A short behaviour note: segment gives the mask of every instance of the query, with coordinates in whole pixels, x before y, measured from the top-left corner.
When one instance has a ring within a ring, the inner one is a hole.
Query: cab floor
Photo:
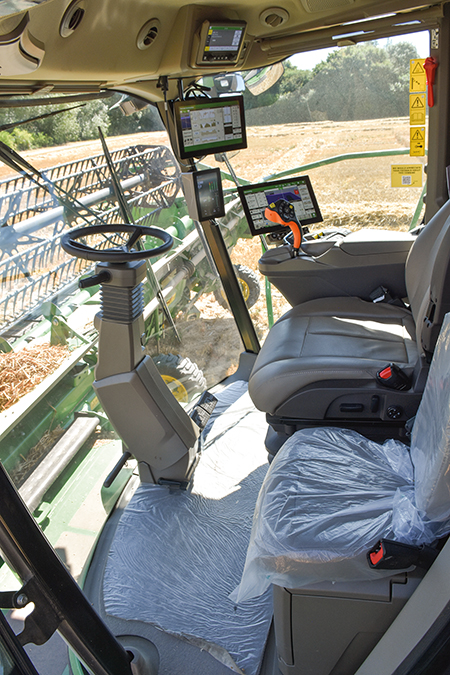
[[[152,641],[158,649],[160,660],[159,675],[197,674],[206,675],[236,672],[258,675],[265,656],[270,652],[268,672],[274,672],[274,650],[266,650],[272,617],[271,593],[236,607],[227,596],[238,584],[243,570],[256,499],[268,466],[264,441],[266,426],[264,415],[256,410],[248,397],[246,382],[236,381],[218,395],[218,405],[202,436],[202,451],[192,484],[186,492],[172,491],[164,487],[141,484],[137,478],[128,486],[115,512],[105,527],[88,574],[84,589],[115,635],[137,635]]]

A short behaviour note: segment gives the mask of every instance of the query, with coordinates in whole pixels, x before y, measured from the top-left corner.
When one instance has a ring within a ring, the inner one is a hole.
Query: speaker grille
[[[301,0],[303,6],[307,12],[312,13],[325,11],[329,11],[341,8],[350,5],[354,4],[354,0]]]

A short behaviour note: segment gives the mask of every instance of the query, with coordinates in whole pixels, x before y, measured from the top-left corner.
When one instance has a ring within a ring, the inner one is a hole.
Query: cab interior
[[[49,0],[0,3],[0,107],[20,97],[88,95],[112,91],[155,105],[168,134],[182,174],[187,203],[192,196],[190,177],[196,169],[197,156],[183,157],[177,142],[176,107],[194,81],[225,72],[239,73],[271,66],[294,54],[426,30],[430,33],[430,55],[437,63],[428,123],[427,186],[423,222],[409,233],[369,229],[350,233],[337,229],[325,236],[279,241],[261,256],[258,269],[291,305],[260,344],[216,218],[198,218],[197,231],[220,280],[243,347],[235,372],[185,408],[177,402],[142,347],[143,308],[139,289],[147,274],[143,252],[134,242],[146,233],[127,225],[119,260],[116,248],[98,257],[98,238],[112,231],[68,232],[65,251],[98,262],[90,285],[102,283],[102,306],[95,323],[100,336],[95,392],[125,448],[114,479],[131,455],[138,464],[102,531],[83,579],[85,602],[29,521],[20,536],[12,522],[29,517],[19,506],[0,512],[2,531],[0,547],[24,583],[32,579],[42,610],[79,656],[71,661],[73,673],[218,673],[329,675],[447,672],[449,587],[447,582],[450,487],[448,483],[449,339],[450,208],[448,199],[450,7],[446,2],[426,5],[406,1],[298,0],[274,7],[252,1],[215,4],[171,2],[150,5],[146,0]],[[208,33],[216,25],[241,31],[239,47],[230,54],[207,55]],[[388,562],[379,566],[379,556],[390,543],[400,543]],[[171,236],[151,231],[162,256]],[[25,549],[35,540],[35,557]]]

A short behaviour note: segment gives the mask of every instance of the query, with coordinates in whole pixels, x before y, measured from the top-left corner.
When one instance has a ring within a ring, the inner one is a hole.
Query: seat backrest
[[[411,445],[411,459],[414,466],[415,490],[416,506],[428,519],[442,523],[450,519],[450,314],[446,314],[435,350],[423,396],[417,414],[414,426]]]
[[[450,200],[444,204],[418,236],[407,259],[405,272],[406,278],[406,286],[413,316],[416,324],[416,336],[418,347],[431,354],[434,349],[444,315],[450,308],[450,285],[447,281],[450,277]]]

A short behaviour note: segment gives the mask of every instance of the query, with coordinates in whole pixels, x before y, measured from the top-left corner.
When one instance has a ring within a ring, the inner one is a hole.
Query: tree
[[[311,110],[322,111],[330,119],[337,121],[408,115],[409,58],[417,58],[417,52],[414,46],[406,42],[381,48],[375,43],[366,43],[347,47],[329,54],[326,60],[315,67],[312,77],[307,86],[313,88],[315,92],[309,103]]]
[[[109,135],[113,136],[118,135],[122,135],[147,131],[161,130],[164,128],[157,109],[155,106],[149,105],[142,109],[130,115],[124,115],[123,111],[118,107],[111,106],[121,98],[118,94],[115,102],[114,99],[110,104],[110,109],[108,112],[110,122]]]
[[[265,107],[274,104],[278,100],[279,96],[279,91],[280,83],[278,80],[274,85],[264,92],[256,96],[246,89],[243,94],[244,98],[244,106],[246,110],[249,110],[255,108]]]
[[[305,85],[306,85],[312,76],[312,71],[308,70],[301,70],[291,64],[289,60],[284,63],[285,70],[280,82],[279,91],[281,96],[297,92]]]

